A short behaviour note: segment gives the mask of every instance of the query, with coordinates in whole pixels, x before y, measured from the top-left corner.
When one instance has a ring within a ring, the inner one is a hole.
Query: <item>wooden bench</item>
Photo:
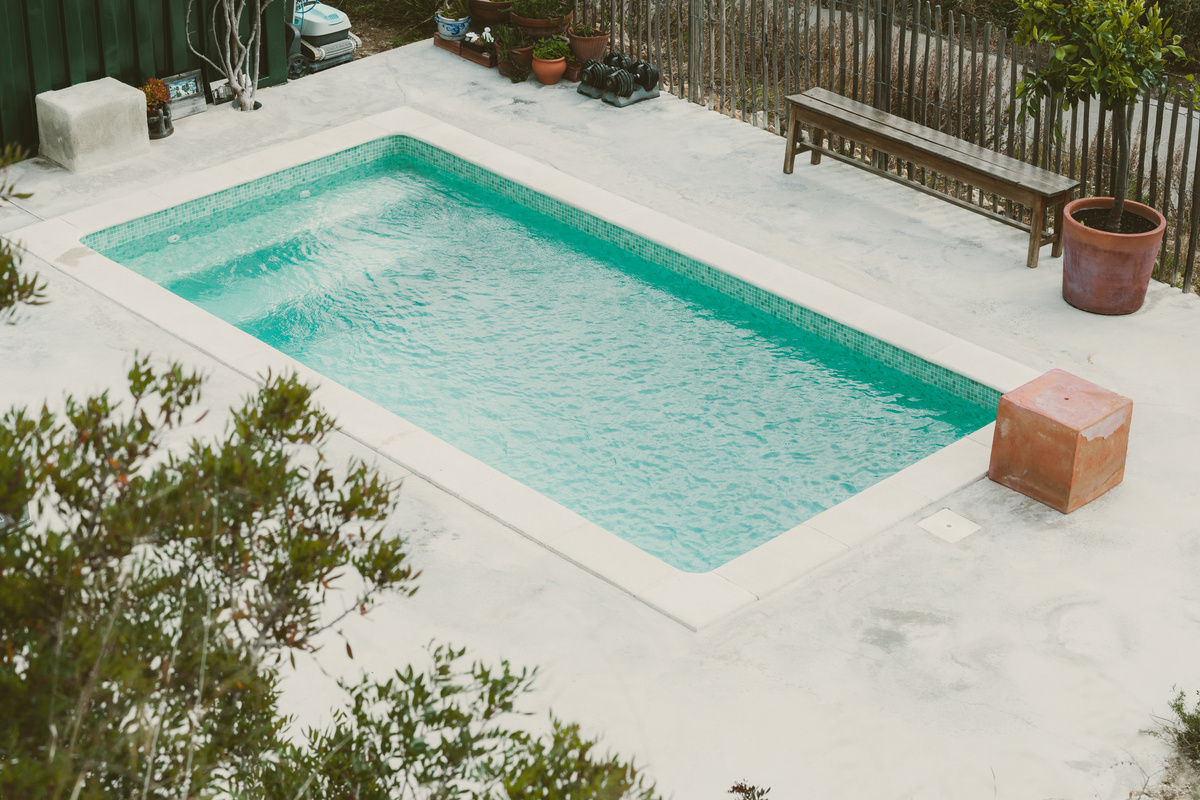
[[[1030,232],[1027,267],[1036,268],[1041,245],[1053,243],[1052,257],[1061,256],[1064,207],[1079,182],[879,110],[820,88],[787,97],[789,116],[784,172],[791,175],[796,154],[811,151],[811,163],[819,164],[822,153],[924,191],[969,209]],[[822,148],[823,140],[834,134],[934,172],[1030,207],[1034,225],[1028,226],[1002,215],[902,178],[831,149]],[[1054,233],[1047,235],[1044,230],[1045,212],[1049,207],[1054,211]],[[813,127],[812,141],[806,145],[801,139],[801,127],[804,123]]]

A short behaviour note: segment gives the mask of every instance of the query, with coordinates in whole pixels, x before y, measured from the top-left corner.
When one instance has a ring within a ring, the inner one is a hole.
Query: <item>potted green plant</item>
[[[437,25],[437,34],[443,39],[451,41],[461,41],[467,32],[471,18],[467,0],[443,0],[441,7],[435,15],[435,21]]]
[[[590,25],[586,23],[576,23],[567,27],[566,34],[574,60],[583,63],[589,60],[602,60],[608,49],[610,33],[596,24]]]
[[[520,30],[510,25],[502,25],[496,27],[493,33],[498,61],[499,74],[516,82],[524,79],[528,76],[532,58],[532,45]]]
[[[571,53],[567,42],[557,37],[547,37],[539,40],[533,44],[532,70],[534,74],[543,85],[555,85],[561,78],[566,68],[566,58]]]
[[[1164,84],[1167,55],[1181,57],[1180,37],[1172,34],[1157,5],[1147,5],[1147,0],[1018,0],[1020,15],[1017,41],[1022,44],[1043,43],[1054,48],[1043,67],[1026,73],[1016,90],[1022,105],[1022,120],[1029,109],[1038,112],[1044,99],[1050,104],[1045,113],[1053,113],[1056,102],[1066,109],[1086,99],[1098,98],[1103,108],[1112,114],[1117,163],[1112,198],[1083,198],[1067,203],[1062,233],[1064,249],[1063,296],[1073,306],[1098,314],[1127,314],[1141,308],[1165,228],[1165,218],[1156,210],[1127,198],[1134,103],[1145,93]]]
[[[572,12],[563,0],[513,0],[510,17],[511,23],[521,29],[528,36],[533,39],[559,35],[571,22]]]
[[[161,79],[151,79],[141,87],[146,99],[147,121],[150,139],[159,139],[167,137],[173,133],[173,126],[170,113],[170,93]]]

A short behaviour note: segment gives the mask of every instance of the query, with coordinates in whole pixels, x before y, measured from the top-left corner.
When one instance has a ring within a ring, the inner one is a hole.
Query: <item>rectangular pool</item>
[[[952,372],[411,137],[391,136],[92,234],[83,243],[383,406],[685,572],[711,571],[991,422],[1000,392]]]

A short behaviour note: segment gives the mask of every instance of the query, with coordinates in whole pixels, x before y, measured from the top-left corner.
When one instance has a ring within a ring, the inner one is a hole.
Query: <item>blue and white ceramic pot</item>
[[[457,19],[451,19],[438,14],[435,17],[438,35],[443,39],[454,41],[462,40],[467,32],[470,21],[470,17],[465,17]]]

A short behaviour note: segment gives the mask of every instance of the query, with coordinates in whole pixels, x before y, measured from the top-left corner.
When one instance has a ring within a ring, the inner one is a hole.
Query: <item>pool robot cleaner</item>
[[[353,60],[353,53],[361,44],[361,40],[351,32],[351,22],[343,12],[315,0],[295,0],[292,24],[288,25],[288,78],[292,80]]]

